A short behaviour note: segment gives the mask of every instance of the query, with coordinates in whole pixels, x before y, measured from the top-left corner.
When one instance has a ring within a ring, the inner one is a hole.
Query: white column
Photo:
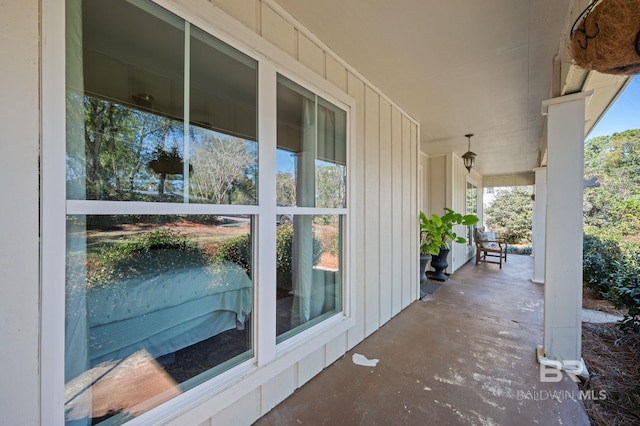
[[[534,273],[532,278],[532,282],[540,284],[544,284],[545,252],[545,239],[546,219],[547,197],[547,171],[546,167],[534,168],[535,176],[535,199],[533,209],[533,217],[532,236],[534,264]]]
[[[544,334],[543,349],[545,358],[556,361],[579,362],[581,358],[582,249],[583,233],[582,225],[584,149],[584,128],[586,99],[592,92],[569,95],[543,101],[543,114],[547,109],[548,121],[547,209],[546,207],[544,318]]]

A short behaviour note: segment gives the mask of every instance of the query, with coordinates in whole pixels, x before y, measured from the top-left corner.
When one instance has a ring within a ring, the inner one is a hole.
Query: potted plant
[[[433,255],[436,255],[439,251],[438,236],[431,220],[427,218],[424,212],[420,211],[420,285],[427,281],[426,268]]]
[[[466,239],[456,234],[453,229],[454,225],[472,226],[478,222],[479,218],[475,215],[464,215],[457,213],[451,209],[445,208],[445,214],[441,216],[433,214],[430,219],[422,212],[420,214],[420,250],[421,254],[428,254],[432,256],[431,264],[435,271],[431,278],[441,281],[446,281],[447,277],[443,272],[448,267],[447,257],[450,250],[449,242],[454,242],[462,244],[466,243]]]

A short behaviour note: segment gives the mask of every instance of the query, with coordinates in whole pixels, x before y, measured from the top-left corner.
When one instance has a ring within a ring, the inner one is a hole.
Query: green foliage
[[[638,243],[622,244],[612,240],[602,239],[594,235],[585,234],[584,239],[583,266],[583,278],[587,286],[599,292],[603,297],[612,301],[616,307],[627,311],[623,319],[618,325],[622,330],[640,332],[640,259]]]
[[[90,285],[105,285],[121,279],[131,278],[148,274],[160,274],[170,269],[208,265],[209,259],[205,252],[199,248],[196,242],[190,240],[187,236],[170,229],[160,229],[160,230],[144,233],[132,238],[121,240],[111,247],[103,247],[95,258],[88,259],[87,280]]]
[[[640,244],[637,237],[640,233],[640,162],[640,129],[636,129],[590,139],[585,143],[585,178],[598,178],[599,187],[584,189],[585,250],[584,275],[586,284],[603,292],[620,308],[627,310],[627,314],[619,324],[622,329],[640,331],[640,294],[638,279],[640,272]],[[587,244],[591,245],[591,250],[587,252]]]
[[[617,235],[636,235],[640,233],[640,221],[637,216],[640,211],[640,147],[640,130],[636,129],[614,134],[610,136],[602,136],[588,140],[585,145],[585,178],[591,178],[596,177],[601,186],[586,189],[584,193],[584,222],[586,226],[609,229]]]
[[[228,239],[221,244],[214,258],[217,261],[225,261],[237,263],[249,274],[251,273],[251,244],[250,235],[248,234]],[[291,273],[293,261],[292,256],[293,237],[294,233],[292,224],[285,224],[278,227],[276,231],[276,269],[280,272]],[[314,237],[313,240],[313,265],[317,264],[321,257],[323,248],[321,242]]]
[[[597,291],[602,295],[606,297],[613,286],[619,282],[620,276],[620,267],[622,259],[622,254],[616,242],[609,240],[605,240],[593,235],[585,234],[583,241],[583,279],[587,286]]]
[[[622,320],[617,324],[620,328],[626,331],[633,331],[640,334],[640,278],[636,269],[636,275],[632,276],[628,276],[625,280],[612,289],[614,305],[619,308],[628,309]]]
[[[531,197],[534,189],[530,186],[519,186],[497,191],[494,202],[484,210],[484,220],[488,228],[493,230],[511,244],[522,243],[531,243],[532,235],[531,231],[532,223],[532,202]]]
[[[287,274],[292,273],[293,259],[292,255],[293,251],[293,242],[294,230],[292,224],[285,224],[278,227],[276,233],[276,269],[280,272]],[[323,250],[322,243],[313,235],[313,265],[316,265],[320,260]]]
[[[218,262],[223,262],[223,261],[235,263],[242,267],[249,276],[251,276],[251,266],[252,248],[250,234],[246,234],[226,239],[219,247],[215,256],[214,255],[214,260]]]
[[[640,232],[640,196],[633,196],[635,197],[623,199],[619,201],[611,208],[611,212],[617,220],[620,232],[622,236],[638,235]]]
[[[146,166],[158,151],[164,149],[165,141],[170,134],[181,130],[181,124],[168,118],[148,113],[90,96],[85,96],[83,100],[84,112],[84,149],[80,148],[79,134],[72,129],[68,129],[70,137],[68,141],[69,147],[67,155],[67,183],[73,187],[86,188],[86,199],[140,199],[139,190],[146,190],[142,183],[157,179]]]
[[[472,226],[478,222],[479,218],[475,215],[463,215],[455,212],[451,209],[445,207],[445,214],[441,216],[435,214],[429,219],[424,212],[420,212],[420,254],[426,254],[437,255],[442,247],[447,247],[449,241],[462,244],[466,242],[465,238],[457,235],[453,230],[454,225]]]

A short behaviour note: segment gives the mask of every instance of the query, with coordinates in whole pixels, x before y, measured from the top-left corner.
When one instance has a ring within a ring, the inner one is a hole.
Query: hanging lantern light
[[[475,164],[475,159],[477,155],[477,154],[471,151],[470,148],[470,138],[475,135],[471,134],[467,134],[464,136],[468,138],[468,150],[466,153],[462,155],[462,160],[463,158],[465,168],[466,168],[470,174],[470,172],[472,168]]]

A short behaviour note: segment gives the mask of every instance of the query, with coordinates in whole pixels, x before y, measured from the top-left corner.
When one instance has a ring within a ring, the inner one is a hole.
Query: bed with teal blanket
[[[123,359],[135,352],[144,349],[153,357],[169,354],[233,328],[243,329],[252,311],[253,301],[252,282],[242,268],[233,262],[214,267],[193,267],[172,269],[163,273],[120,280],[110,285],[87,289],[87,309],[89,348],[89,362],[91,367],[106,361]]]

